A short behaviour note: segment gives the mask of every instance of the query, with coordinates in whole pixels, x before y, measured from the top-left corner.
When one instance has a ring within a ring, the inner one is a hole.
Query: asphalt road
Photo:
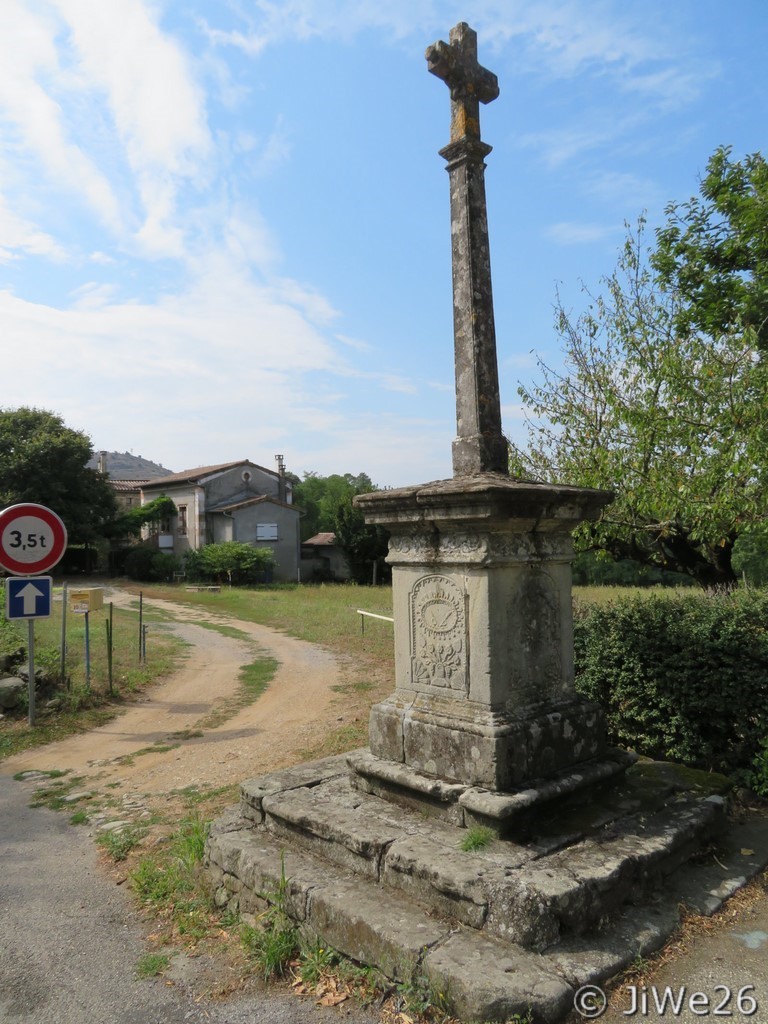
[[[35,784],[14,781],[9,775],[0,775],[0,1024],[229,1024],[284,1024],[307,1021],[358,1024],[372,1024],[376,1017],[357,1007],[323,1008],[278,990],[225,1002],[196,1002],[181,979],[175,985],[162,978],[137,979],[136,965],[145,949],[143,925],[133,906],[127,886],[118,886],[98,864],[96,848],[85,830],[70,825],[66,814],[28,807]]]

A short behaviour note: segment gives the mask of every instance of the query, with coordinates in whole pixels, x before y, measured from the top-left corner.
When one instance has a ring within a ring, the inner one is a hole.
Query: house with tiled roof
[[[351,575],[346,554],[333,532],[320,532],[302,542],[300,568],[302,581],[344,581],[350,579]]]
[[[292,490],[281,461],[277,472],[246,460],[200,467],[150,480],[141,487],[143,505],[165,494],[176,504],[177,514],[162,522],[153,538],[161,549],[179,556],[208,544],[234,541],[270,548],[275,560],[274,579],[279,580],[298,580],[300,549],[299,524],[301,513],[292,503]]]

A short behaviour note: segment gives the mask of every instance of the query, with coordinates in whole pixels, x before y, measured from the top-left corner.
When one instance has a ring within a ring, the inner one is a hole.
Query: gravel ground
[[[133,907],[128,886],[119,886],[98,863],[96,848],[84,830],[69,825],[66,814],[28,807],[36,783],[17,782],[6,774],[0,776],[0,1020],[4,1024],[197,1024],[279,1024],[311,1022],[373,1024],[377,1017],[356,1006],[325,1008],[276,988],[223,1002],[196,1001],[193,992],[202,972],[212,970],[209,963],[182,956],[174,962],[170,978],[137,979],[135,966],[146,949],[144,924]]]

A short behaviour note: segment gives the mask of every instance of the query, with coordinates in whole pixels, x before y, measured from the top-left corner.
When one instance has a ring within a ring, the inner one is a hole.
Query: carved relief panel
[[[463,592],[450,577],[440,574],[433,574],[419,578],[409,594],[410,643],[412,686],[422,691],[434,688],[451,691],[455,695],[466,695],[468,688],[466,652],[466,618]]]

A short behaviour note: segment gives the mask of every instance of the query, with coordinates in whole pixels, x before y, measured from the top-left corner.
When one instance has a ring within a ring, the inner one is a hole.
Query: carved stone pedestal
[[[492,473],[360,496],[357,501],[368,522],[386,526],[392,532],[388,560],[393,566],[396,690],[389,699],[373,707],[370,720],[370,751],[381,760],[407,765],[419,773],[456,783],[498,791],[511,791],[531,780],[545,779],[578,764],[600,758],[606,752],[602,709],[579,698],[574,689],[571,589],[572,530],[582,520],[595,518],[611,496],[608,492],[513,481],[500,474]]]

